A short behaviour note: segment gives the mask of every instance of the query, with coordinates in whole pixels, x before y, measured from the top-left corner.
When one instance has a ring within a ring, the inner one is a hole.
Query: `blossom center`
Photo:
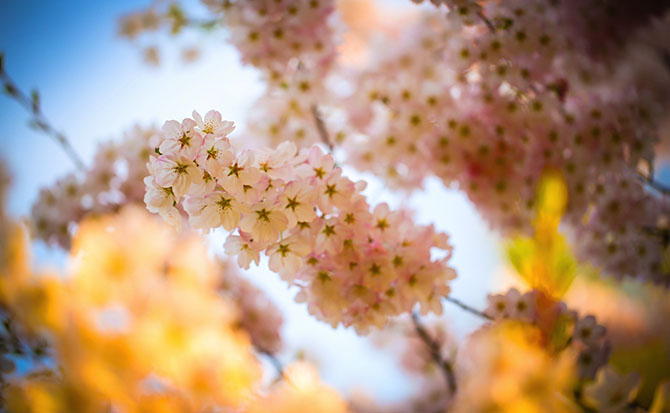
[[[270,221],[269,216],[270,213],[264,208],[256,211],[258,218],[258,220],[268,222]]]
[[[292,198],[288,198],[287,196],[287,203],[286,208],[290,208],[294,213],[296,208],[300,204],[297,200],[297,195]]]
[[[175,167],[174,166],[174,171],[178,173],[176,174],[186,174],[187,172],[188,164],[183,164],[177,163]]]
[[[191,137],[186,134],[186,132],[184,132],[178,141],[181,145],[181,149],[182,148],[186,146],[190,146],[190,143]]]
[[[231,205],[232,200],[224,197],[222,196],[216,203],[222,211],[230,208],[232,207],[232,203]]]
[[[239,172],[243,170],[244,168],[241,167],[236,163],[230,166],[229,167],[229,171],[228,176],[234,175],[237,177],[239,177]]]

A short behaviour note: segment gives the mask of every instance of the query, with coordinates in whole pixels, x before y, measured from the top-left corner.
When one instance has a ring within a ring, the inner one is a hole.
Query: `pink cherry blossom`
[[[343,176],[332,155],[314,147],[297,152],[295,145],[286,142],[277,148],[249,149],[236,153],[225,143],[220,146],[225,156],[203,156],[217,140],[206,137],[203,149],[190,160],[185,155],[161,156],[153,159],[149,167],[156,180],[147,182],[147,190],[154,194],[174,193],[176,205],[182,205],[193,227],[209,230],[220,226],[231,232],[225,244],[225,253],[236,257],[240,267],[248,268],[252,262],[259,264],[261,251],[269,256],[269,267],[286,281],[299,286],[298,300],[308,301],[308,310],[317,317],[334,325],[352,326],[362,333],[385,324],[389,317],[410,311],[418,304],[422,312],[442,312],[441,298],[450,293],[448,282],[456,276],[454,270],[447,265],[452,250],[447,237],[436,232],[432,226],[415,226],[408,211],[393,211],[384,203],[372,210],[362,192],[366,186],[364,181],[354,182]],[[201,129],[208,127],[204,120],[196,123],[192,133],[210,136]],[[440,248],[448,253],[441,259],[432,259],[432,248]],[[219,115],[210,114],[209,119],[219,120]]]

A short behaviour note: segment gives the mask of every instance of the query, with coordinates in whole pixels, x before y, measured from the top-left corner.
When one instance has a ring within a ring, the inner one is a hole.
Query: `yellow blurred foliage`
[[[252,352],[248,335],[234,324],[236,309],[217,295],[216,271],[201,240],[195,235],[177,236],[142,209],[127,208],[117,217],[106,217],[82,223],[73,244],[71,273],[63,277],[31,273],[28,264],[27,242],[24,231],[17,229],[10,238],[0,280],[0,297],[9,307],[20,323],[32,332],[49,338],[60,373],[30,375],[10,385],[6,393],[9,412],[87,412],[198,411],[216,406],[241,407],[253,396],[261,373],[260,366]]]
[[[574,364],[575,354],[569,349],[557,354],[550,352],[544,344],[543,334],[537,327],[518,321],[505,320],[498,323],[488,325],[472,334],[459,358],[456,374],[461,378],[454,405],[454,412],[497,412],[558,413],[578,411],[572,400],[572,391],[575,379]]]
[[[342,413],[348,408],[335,391],[322,384],[313,368],[303,363],[285,369],[287,378],[266,391],[260,387],[261,369],[246,331],[238,327],[238,307],[219,294],[219,272],[214,261],[209,258],[202,238],[193,233],[178,235],[143,209],[127,206],[119,215],[91,219],[80,224],[70,255],[70,270],[67,275],[36,274],[31,270],[26,230],[14,223],[2,228],[3,237],[8,240],[0,258],[0,300],[28,333],[48,338],[52,351],[50,355],[57,368],[39,370],[27,375],[14,377],[3,391],[8,412],[40,413],[63,412],[175,412],[231,411],[250,412],[309,412]]]
[[[311,365],[304,362],[298,362],[288,366],[285,370],[286,380],[280,382],[265,396],[256,401],[249,410],[250,413],[284,413],[307,412],[334,413],[346,413],[347,405],[334,390],[321,383],[317,372]]]
[[[670,412],[670,380],[666,380],[659,384],[656,390],[653,402],[650,408],[649,413],[665,413]]]
[[[610,362],[619,371],[624,373],[635,372],[639,373],[642,379],[637,401],[646,406],[651,403],[658,384],[663,380],[670,380],[670,326],[667,321],[670,316],[670,292],[651,283],[643,284],[631,280],[617,281],[601,278],[595,270],[592,275],[580,270],[580,275],[564,299],[569,308],[577,309],[581,314],[593,314],[607,329],[607,335],[612,344],[613,350]]]
[[[649,405],[654,398],[654,393],[658,384],[670,379],[670,354],[668,343],[658,338],[640,344],[626,346],[625,344],[616,348],[611,357],[610,363],[615,366],[621,371],[626,372],[638,372],[643,378],[638,400],[645,405]],[[669,403],[666,407],[670,407]]]
[[[563,177],[559,172],[547,171],[543,176],[539,185],[537,197],[537,210],[534,225],[534,233],[533,237],[520,236],[511,240],[507,246],[507,255],[515,270],[530,287],[541,291],[551,297],[556,299],[562,297],[570,287],[576,275],[576,262],[565,239],[559,232],[559,225],[567,204],[567,188]]]

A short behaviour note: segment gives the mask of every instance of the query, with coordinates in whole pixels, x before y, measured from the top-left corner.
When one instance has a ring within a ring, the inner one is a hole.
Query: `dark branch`
[[[189,18],[185,21],[185,25],[189,27],[201,29],[209,30],[215,27],[219,22],[221,18],[217,18],[207,19],[199,19]]]
[[[494,319],[481,311],[474,308],[466,304],[459,300],[449,296],[443,298],[447,301],[456,305],[462,309],[472,314],[490,321]]]
[[[670,195],[670,186],[665,185],[657,181],[651,176],[645,176],[638,173],[638,178],[644,183],[656,191],[664,195]]]
[[[666,248],[670,245],[670,229],[662,227],[653,227],[643,226],[642,228],[644,232],[659,239],[663,247]]]
[[[259,347],[256,347],[258,353],[266,357],[276,370],[279,376],[287,382],[291,383],[291,381],[285,373],[281,361],[273,354]],[[279,380],[279,378],[276,379]]]
[[[322,118],[317,105],[312,105],[311,109],[319,135],[323,143],[329,148],[330,152],[334,152],[334,148],[329,136],[325,123]]]
[[[480,11],[478,11],[477,14],[478,17],[484,22],[491,32],[495,32],[496,31],[495,27],[491,21]]]
[[[19,88],[13,81],[5,70],[4,63],[4,54],[0,53],[0,76],[5,92],[28,111],[31,116],[30,123],[31,126],[49,136],[59,144],[77,167],[81,170],[85,168],[84,163],[64,134],[54,128],[42,112],[38,93],[35,91],[29,95],[19,89]]]
[[[432,338],[423,325],[417,313],[413,311],[412,316],[412,320],[417,334],[429,350],[431,358],[438,366],[444,375],[451,395],[455,394],[457,389],[455,376],[453,368],[450,362],[442,357],[439,344],[436,340]]]

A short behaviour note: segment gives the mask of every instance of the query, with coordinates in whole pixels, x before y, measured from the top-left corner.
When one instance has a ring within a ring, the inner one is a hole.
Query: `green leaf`
[[[652,404],[650,408],[649,413],[662,413],[670,411],[670,380],[666,379],[658,385],[655,394]]]
[[[537,194],[538,204],[537,216],[534,224],[535,230],[533,237],[518,237],[511,240],[506,247],[507,256],[514,269],[527,284],[532,288],[540,290],[555,298],[563,296],[572,284],[576,275],[576,261],[571,252],[568,244],[558,230],[559,224],[567,203],[567,189],[563,178],[560,174],[550,170],[541,179]]]
[[[535,247],[533,239],[526,237],[517,237],[508,244],[507,251],[507,255],[510,262],[516,271],[526,282],[530,283],[532,280],[526,279],[527,268],[529,264],[529,260],[535,255]]]
[[[573,320],[568,316],[563,314],[559,316],[555,323],[554,328],[551,334],[550,340],[552,348],[557,351],[564,349],[569,345],[572,335],[572,330]]]

